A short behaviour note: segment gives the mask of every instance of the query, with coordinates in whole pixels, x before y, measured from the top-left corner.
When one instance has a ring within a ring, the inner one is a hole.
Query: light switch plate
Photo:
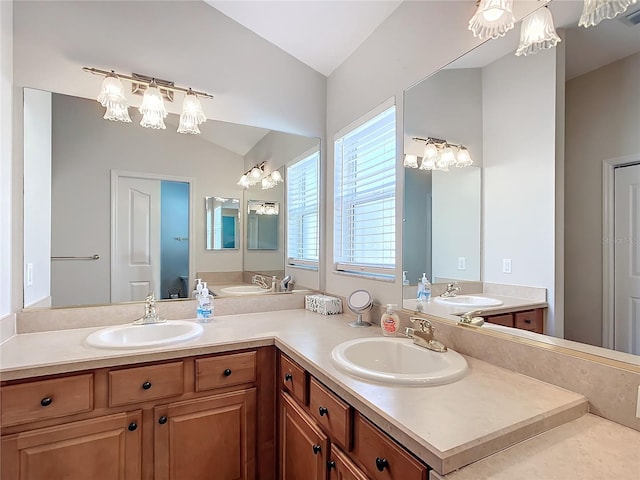
[[[466,257],[458,257],[458,270],[465,270],[466,268]]]
[[[26,264],[25,281],[25,286],[29,287],[33,285],[33,263],[28,263]]]
[[[511,274],[512,272],[512,260],[510,259],[503,259],[502,262],[502,272],[506,274]]]
[[[640,386],[638,386],[638,395],[636,405],[636,417],[639,418],[640,418]]]

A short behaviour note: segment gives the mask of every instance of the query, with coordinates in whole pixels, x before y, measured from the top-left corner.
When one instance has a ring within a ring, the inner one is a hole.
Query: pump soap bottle
[[[387,304],[387,310],[382,316],[380,321],[382,332],[384,336],[395,336],[398,331],[400,322],[399,317],[393,308],[398,306],[395,304]]]
[[[213,316],[213,296],[209,292],[206,282],[203,282],[202,288],[197,296],[197,318],[200,323],[205,323],[209,321]]]

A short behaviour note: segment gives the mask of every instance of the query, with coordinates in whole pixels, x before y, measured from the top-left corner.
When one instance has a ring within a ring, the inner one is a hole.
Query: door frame
[[[602,204],[603,236],[602,240],[603,256],[603,262],[602,267],[603,277],[603,305],[602,346],[610,349],[614,349],[614,328],[615,324],[614,313],[614,295],[615,275],[614,260],[615,214],[614,209],[615,199],[614,170],[618,167],[640,164],[640,153],[637,154],[603,160],[602,169],[602,184],[603,200]]]
[[[110,247],[111,251],[110,280],[110,298],[115,286],[115,277],[113,273],[115,265],[115,248],[117,229],[117,225],[115,213],[119,178],[122,177],[128,177],[162,181],[162,180],[188,183],[189,187],[189,213],[188,217],[189,223],[188,239],[189,251],[188,260],[189,268],[188,277],[189,275],[188,286],[195,282],[195,234],[194,213],[195,205],[194,201],[195,197],[195,179],[192,177],[186,177],[164,174],[159,174],[113,169],[111,171],[111,243]],[[187,296],[191,292],[185,292]]]

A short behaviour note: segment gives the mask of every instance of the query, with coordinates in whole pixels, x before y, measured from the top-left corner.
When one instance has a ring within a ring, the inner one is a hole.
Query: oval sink
[[[452,297],[435,297],[435,302],[451,306],[470,307],[475,307],[498,306],[503,304],[502,301],[492,298],[482,296],[468,295],[460,295]]]
[[[234,295],[239,295],[256,294],[267,293],[270,291],[259,286],[255,285],[241,285],[239,286],[234,286],[221,288],[220,291],[223,293]]]
[[[352,340],[342,343],[334,348],[331,355],[332,361],[338,368],[351,375],[365,379],[390,384],[414,386],[428,386],[441,385],[456,381],[463,377],[467,370],[467,362],[460,354],[451,350],[441,353],[432,351],[414,344],[410,339],[390,338],[381,338],[377,337]]]
[[[86,338],[86,343],[91,346],[100,348],[119,349],[150,348],[172,344],[194,339],[200,336],[203,331],[202,325],[193,321],[171,320],[164,323],[141,325],[126,324],[109,327],[94,332]]]

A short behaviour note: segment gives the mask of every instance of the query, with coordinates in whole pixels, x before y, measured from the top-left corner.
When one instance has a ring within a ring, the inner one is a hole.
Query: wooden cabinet
[[[300,403],[304,405],[308,405],[308,383],[307,374],[305,370],[287,357],[281,354],[279,371],[281,386],[285,389]]]
[[[369,479],[342,450],[332,444],[331,449],[330,459],[328,464],[330,480],[369,480]]]
[[[255,432],[256,388],[160,406],[154,408],[154,480],[246,480],[256,478],[256,437]]]
[[[525,311],[493,315],[485,315],[484,318],[487,322],[509,327],[531,331],[537,333],[544,333],[544,309],[539,308]]]
[[[328,437],[315,425],[311,417],[298,406],[289,394],[283,392],[281,396],[280,425],[280,480],[325,480],[327,476],[327,464],[329,445]]]
[[[2,479],[38,480],[53,479],[78,480],[139,480],[141,476],[141,430],[142,414],[138,411],[117,414],[9,435],[2,436]]]

